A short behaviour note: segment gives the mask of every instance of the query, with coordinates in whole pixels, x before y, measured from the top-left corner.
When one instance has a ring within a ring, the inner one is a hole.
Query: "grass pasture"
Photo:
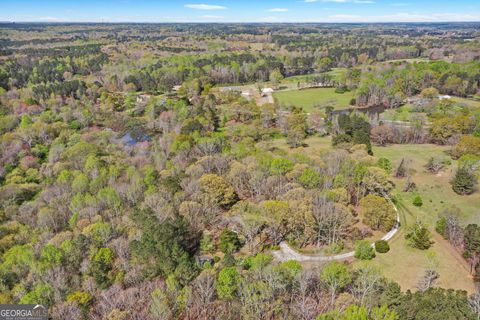
[[[411,217],[407,217],[408,222],[413,221],[418,218],[433,227],[439,215],[444,210],[454,206],[461,210],[461,214],[458,219],[464,224],[480,222],[480,192],[478,191],[471,195],[465,196],[458,195],[453,191],[449,182],[452,178],[457,166],[456,161],[452,160],[447,153],[450,147],[429,144],[415,145],[410,145],[392,145],[385,147],[374,147],[373,149],[375,156],[388,158],[392,163],[394,170],[403,157],[407,161],[410,173],[413,181],[416,185],[418,194],[422,197],[423,202],[423,206],[419,208],[412,205],[412,201],[414,194],[411,192],[403,192],[403,188],[405,183],[405,179],[400,179],[392,178],[396,186],[396,195],[411,213]],[[431,156],[436,158],[447,159],[451,161],[451,165],[447,165],[444,169],[437,174],[429,173],[425,168],[425,166]]]
[[[465,290],[471,293],[475,290],[474,284],[469,274],[468,266],[459,253],[452,248],[447,241],[443,239],[438,235],[434,235],[435,244],[430,249],[423,251],[409,247],[404,239],[405,229],[400,229],[399,233],[389,241],[390,247],[390,252],[383,254],[377,253],[375,258],[370,261],[355,261],[354,265],[358,267],[364,265],[369,265],[379,269],[384,276],[397,282],[401,286],[402,291],[411,290],[416,290],[417,283],[423,275],[426,268],[429,268],[433,264],[440,276],[436,285],[446,288]]]
[[[350,108],[350,101],[354,96],[354,92],[346,92],[342,94],[335,93],[335,88],[311,88],[313,89],[294,90],[274,92],[273,96],[280,105],[291,105],[302,108],[306,112],[311,112],[315,106],[331,106],[337,109],[343,109]]]
[[[462,105],[475,109],[480,108],[480,100],[472,99],[457,97],[453,97],[452,99],[454,103],[458,105]]]
[[[404,290],[409,289],[415,289],[417,283],[429,263],[428,252],[433,253],[436,269],[440,275],[438,285],[443,287],[466,290],[470,292],[474,292],[474,284],[469,273],[469,266],[457,251],[450,244],[434,231],[434,225],[442,211],[455,205],[462,213],[459,217],[460,222],[464,224],[480,222],[480,195],[479,191],[469,196],[460,196],[453,192],[449,182],[453,175],[457,164],[446,154],[450,147],[426,144],[424,145],[394,145],[373,148],[375,156],[388,158],[392,162],[394,170],[403,157],[407,160],[410,174],[417,187],[417,192],[403,192],[405,179],[392,178],[396,185],[394,193],[399,202],[402,224],[400,231],[390,242],[391,250],[386,254],[377,254],[376,258],[369,263],[381,269],[384,275],[398,282]],[[427,252],[411,248],[407,244],[404,238],[405,230],[417,220],[424,222],[432,232],[434,244]],[[437,174],[431,174],[424,167],[431,156],[450,160],[452,162]],[[417,193],[423,198],[423,204],[420,208],[412,204],[413,197]]]

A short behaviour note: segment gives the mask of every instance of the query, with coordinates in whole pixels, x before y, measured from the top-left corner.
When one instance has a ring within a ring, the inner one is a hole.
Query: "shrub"
[[[281,158],[276,158],[272,160],[270,167],[270,172],[275,175],[283,175],[289,171],[291,171],[293,167],[293,162],[287,159]]]
[[[78,120],[73,120],[70,124],[70,128],[73,130],[77,130],[81,129],[82,125],[81,124]]]
[[[335,93],[339,94],[343,94],[343,93],[347,92],[347,88],[344,86],[340,86],[335,89]]]
[[[435,228],[436,232],[441,235],[445,238],[446,238],[446,227],[447,221],[445,217],[443,217],[438,220],[437,220]]]
[[[352,138],[350,135],[346,134],[336,134],[332,139],[332,145],[335,146],[342,144],[349,143],[351,143],[352,139]]]
[[[298,178],[298,181],[305,187],[311,189],[318,187],[320,184],[322,180],[322,176],[315,170],[311,168],[306,168],[301,174]]]
[[[67,296],[67,302],[73,302],[80,306],[81,307],[87,307],[92,302],[93,298],[93,297],[90,293],[81,291],[75,291]]]
[[[223,269],[219,272],[218,277],[216,284],[216,290],[217,294],[220,299],[230,300],[234,298],[236,295],[237,290],[240,283],[241,277],[239,273],[235,267],[228,267]]]
[[[476,178],[473,172],[466,166],[461,166],[457,171],[454,178],[451,182],[453,191],[458,194],[462,195],[466,195],[470,194],[474,192],[476,182]]]
[[[369,242],[370,241],[364,240],[360,240],[355,243],[355,252],[354,256],[358,259],[365,260],[370,260],[374,258],[375,257],[375,253],[373,248]]]
[[[375,242],[375,250],[379,253],[387,253],[390,249],[388,242],[384,240],[380,240]]]
[[[377,166],[384,170],[385,172],[390,174],[392,171],[392,165],[389,159],[385,158],[380,158],[377,162]]]
[[[415,206],[420,207],[424,204],[423,203],[422,199],[420,195],[416,195],[413,200],[412,204]]]
[[[341,252],[344,248],[344,244],[342,241],[338,241],[331,244],[327,247],[327,252],[331,253],[332,254],[337,254]]]
[[[258,253],[256,256],[252,256],[245,258],[242,264],[243,268],[248,270],[263,269],[271,263],[273,259],[273,256],[261,253]]]
[[[418,222],[412,227],[411,227],[405,237],[407,239],[410,246],[421,250],[425,250],[429,248],[430,248],[433,243],[430,238],[430,233],[426,227],[422,224]]]

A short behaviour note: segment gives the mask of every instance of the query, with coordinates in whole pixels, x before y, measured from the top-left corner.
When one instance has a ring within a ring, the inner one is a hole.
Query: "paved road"
[[[281,261],[295,260],[300,261],[310,261],[323,262],[337,260],[342,260],[350,258],[354,256],[354,251],[349,252],[341,254],[329,256],[318,254],[304,254],[300,253],[293,249],[285,242],[281,242],[279,250],[272,251],[273,256],[278,260]],[[382,238],[382,240],[388,241],[396,234],[400,226],[400,216],[397,208],[393,202],[388,198],[387,198],[392,204],[396,212],[397,216],[397,221],[394,227],[386,234]],[[371,244],[374,246],[374,243]]]

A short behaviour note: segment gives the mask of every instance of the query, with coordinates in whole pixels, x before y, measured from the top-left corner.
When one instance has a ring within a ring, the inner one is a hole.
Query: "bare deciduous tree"
[[[187,312],[188,318],[195,319],[213,319],[213,315],[210,312],[214,302],[215,298],[215,273],[211,270],[205,270],[196,278],[192,284],[192,292],[188,304],[188,308]]]
[[[351,289],[352,293],[358,301],[359,301],[360,305],[364,305],[366,297],[375,290],[375,287],[379,282],[382,278],[381,272],[370,267],[360,268],[360,269],[356,270],[355,275],[355,279],[353,285]]]
[[[315,240],[318,246],[325,244],[329,245],[335,243],[344,237],[350,224],[350,217],[347,211],[332,202],[327,200],[326,196],[317,195],[313,200],[313,215],[315,222],[316,236]]]
[[[470,305],[473,311],[477,316],[477,320],[480,320],[480,288],[476,293],[471,296],[469,300]]]
[[[439,276],[438,272],[432,269],[426,269],[423,276],[422,277],[419,281],[417,285],[418,290],[423,292],[433,287],[436,283],[439,277]]]

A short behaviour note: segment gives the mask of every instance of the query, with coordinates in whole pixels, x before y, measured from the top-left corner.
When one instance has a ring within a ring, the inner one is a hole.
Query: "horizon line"
[[[30,23],[41,24],[192,24],[190,23],[197,24],[397,24],[401,23],[408,24],[427,24],[450,23],[480,23],[480,20],[450,20],[428,21],[395,21],[391,22],[381,21],[339,21],[335,22],[331,21],[272,21],[199,21],[164,21],[160,22],[146,21],[104,21],[50,21],[38,20],[26,21],[0,20],[0,24],[26,24]]]

